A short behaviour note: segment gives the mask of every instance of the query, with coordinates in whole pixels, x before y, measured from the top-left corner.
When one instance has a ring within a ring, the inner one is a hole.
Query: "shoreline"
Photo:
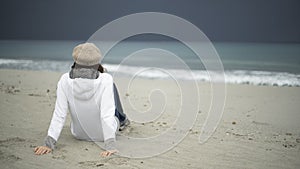
[[[300,84],[293,84],[295,85],[289,84],[283,84],[279,85],[279,83],[270,84],[266,83],[257,83],[248,81],[242,82],[236,82],[235,80],[231,79],[232,80],[228,80],[225,83],[226,86],[231,85],[243,85],[258,86],[277,87],[300,87]],[[7,71],[20,71],[37,72],[41,72],[52,73],[63,74],[67,72],[69,71],[67,71],[61,72],[63,71],[45,70],[32,70],[22,69],[4,68],[0,68],[0,70]],[[206,80],[203,80],[208,78],[210,77],[204,77],[208,75],[207,74],[206,72],[204,75],[203,73],[203,79],[192,79],[176,77],[177,78],[176,80],[187,82],[192,82],[210,84],[210,82]],[[117,79],[120,78],[127,78],[135,76],[132,74],[125,74],[118,72],[111,72],[110,74],[116,76],[112,76]],[[158,77],[150,77],[138,76],[138,79],[153,80],[167,80],[165,81],[173,80],[173,76],[172,78]],[[283,73],[279,76],[285,75],[284,74],[288,75],[299,76],[296,74],[291,74],[287,72],[266,72],[262,71],[262,72],[267,73]],[[289,78],[293,78],[294,82],[292,83],[297,83],[299,82],[295,82],[295,78],[299,78],[297,77],[291,77]],[[237,69],[237,72],[248,72],[245,70],[241,71]],[[227,80],[226,74],[229,73],[225,71],[225,81]],[[267,78],[265,77],[255,77],[258,78]],[[269,75],[265,75],[268,76],[272,76],[271,74]],[[258,71],[252,71],[255,72],[260,72]],[[192,70],[195,71],[199,71],[197,70]],[[195,73],[194,76],[196,75]]]

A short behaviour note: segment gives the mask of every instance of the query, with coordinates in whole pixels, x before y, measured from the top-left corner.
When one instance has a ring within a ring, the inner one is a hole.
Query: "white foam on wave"
[[[65,61],[58,61],[40,60],[30,60],[12,59],[4,59],[0,58],[0,68],[15,69],[34,70],[45,70],[52,71],[65,72],[69,70],[72,63],[73,62]]]
[[[245,84],[261,85],[282,86],[300,86],[300,75],[298,74],[294,74],[283,72],[277,72],[257,71],[248,71],[241,70],[237,71],[226,71],[226,83]]]
[[[33,63],[33,61],[31,60],[23,60],[19,59],[21,60],[11,59],[0,59],[0,65],[15,64],[24,63],[22,64],[27,63]]]
[[[207,82],[211,81],[209,74],[215,73],[219,78],[223,74],[216,72],[208,72],[204,70],[163,69],[163,68],[140,67],[132,66],[121,65],[107,64],[102,65],[113,75],[118,75],[132,77],[139,77],[153,79],[164,79],[171,78],[181,80],[193,80]],[[248,84],[257,85],[280,86],[300,86],[300,74],[295,74],[283,72],[254,71],[244,70],[232,70],[230,71],[225,71],[225,82],[233,84]],[[70,66],[72,65],[72,61],[59,61],[37,60],[4,59],[0,58],[0,68],[20,69],[33,70],[46,70],[51,71],[66,72],[70,70]]]
[[[151,68],[127,66],[123,65],[122,66],[116,65],[106,64],[104,65],[108,70],[108,71],[112,72],[117,75],[120,74],[120,75],[135,76],[154,79],[154,78],[158,78],[162,79],[169,78],[184,80],[193,80],[207,82],[211,82],[211,78],[208,74],[212,74],[217,75],[214,77],[222,77],[222,72],[216,72],[210,71],[210,72],[203,70],[194,70],[172,69]],[[246,70],[232,70],[224,72],[225,78],[225,83],[236,84],[247,84],[256,85],[277,86],[295,86],[300,87],[300,74],[295,74],[283,72],[254,71]]]

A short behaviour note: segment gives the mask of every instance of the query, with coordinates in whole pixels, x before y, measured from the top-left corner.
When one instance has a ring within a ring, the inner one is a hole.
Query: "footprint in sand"
[[[64,144],[60,144],[56,147],[56,151],[53,153],[52,158],[58,160],[64,160],[66,158],[65,154],[69,152],[68,151],[62,148],[66,147],[66,145]]]
[[[106,165],[100,161],[84,161],[77,163],[82,167],[98,167]]]
[[[17,137],[11,137],[13,138],[8,138],[4,140],[0,140],[0,147],[9,147],[10,145],[14,145],[19,143],[27,141],[23,138]]]
[[[10,164],[17,161],[22,160],[21,158],[13,154],[7,153],[9,152],[4,152],[0,150],[0,163],[3,164]]]
[[[117,158],[111,157],[113,158],[104,158],[98,161],[84,161],[77,163],[82,167],[98,167],[108,165],[123,165],[127,163],[129,159],[128,158],[124,158],[116,157]]]
[[[55,154],[57,155],[53,155],[52,158],[58,160],[63,160],[67,157],[63,154]]]
[[[0,151],[0,164],[9,164],[17,161],[22,160],[21,158],[16,155],[11,153],[12,152],[6,151],[6,149],[19,144],[23,146],[25,144],[23,143],[29,141],[23,138],[17,137],[10,137],[12,138],[3,139],[5,140],[0,140],[0,148],[3,148]]]
[[[103,162],[108,163],[114,165],[122,165],[127,163],[129,159],[127,158],[116,157],[114,158],[106,158],[101,161],[105,161]]]

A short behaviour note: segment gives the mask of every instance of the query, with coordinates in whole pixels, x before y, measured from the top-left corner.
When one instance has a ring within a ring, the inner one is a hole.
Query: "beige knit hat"
[[[80,44],[73,49],[73,53],[72,55],[75,62],[80,65],[90,66],[94,65],[99,64],[102,58],[102,55],[99,49],[95,44],[91,43],[82,43],[84,44]]]

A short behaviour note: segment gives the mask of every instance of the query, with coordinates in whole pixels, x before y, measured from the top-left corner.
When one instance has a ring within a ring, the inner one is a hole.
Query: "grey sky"
[[[102,26],[111,21],[125,15],[140,12],[163,12],[173,14],[183,18],[191,22],[197,26],[213,41],[236,41],[259,42],[300,42],[300,1],[296,0],[208,0],[204,1],[200,0],[105,0],[48,0],[9,0],[11,1],[1,1],[0,10],[1,25],[0,30],[0,39],[56,39],[85,40]]]

